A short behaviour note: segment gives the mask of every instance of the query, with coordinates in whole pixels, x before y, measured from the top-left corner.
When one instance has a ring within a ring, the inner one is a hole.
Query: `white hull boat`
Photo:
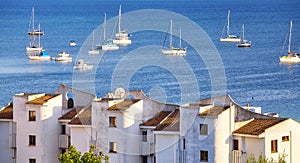
[[[119,9],[118,24],[118,33],[116,33],[116,37],[113,41],[114,44],[126,45],[131,44],[131,40],[129,38],[130,34],[127,33],[126,30],[121,30],[121,4]]]
[[[251,47],[251,41],[245,40],[244,37],[244,23],[242,26],[242,36],[240,40],[240,44],[239,42],[238,47]]]
[[[290,21],[289,39],[288,48],[288,55],[282,56],[278,59],[280,59],[280,62],[285,63],[298,63],[300,62],[300,58],[299,56],[300,54],[298,54],[295,52],[291,52],[291,46],[292,30],[292,21]]]
[[[223,39],[224,29],[223,30],[222,35],[220,39],[221,42],[240,42],[240,37],[232,34],[230,34],[230,10],[228,10],[227,25],[227,37],[224,37]]]
[[[29,54],[28,56],[30,60],[50,60],[51,58],[48,53],[49,52],[40,52],[42,53],[33,54]]]
[[[172,20],[170,20],[170,48],[168,49],[164,49],[163,48],[162,53],[166,55],[181,56],[186,56],[187,48],[181,48],[181,28],[180,31],[180,48],[177,48],[173,47],[172,42]]]
[[[79,70],[89,70],[93,69],[93,65],[90,65],[86,63],[85,64],[83,60],[77,60],[79,61],[75,63],[74,68],[74,69]]]
[[[53,60],[63,62],[71,62],[72,60],[72,56],[71,58],[69,54],[68,54],[64,51],[60,53],[59,53],[57,58],[52,58]]]

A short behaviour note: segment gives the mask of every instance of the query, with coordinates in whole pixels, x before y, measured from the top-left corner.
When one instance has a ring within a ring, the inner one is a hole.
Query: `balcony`
[[[233,150],[232,153],[232,163],[242,163],[242,151],[238,150]]]
[[[60,136],[59,134],[59,148],[66,149],[69,147],[69,136],[65,134],[61,134]]]
[[[16,134],[13,134],[9,135],[9,147],[12,148],[16,148]]]
[[[140,155],[145,156],[149,156],[149,155],[154,153],[154,143],[146,142],[140,142]]]

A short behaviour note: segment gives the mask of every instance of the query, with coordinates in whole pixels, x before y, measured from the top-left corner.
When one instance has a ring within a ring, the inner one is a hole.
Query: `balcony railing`
[[[232,163],[242,163],[242,151],[238,150],[233,150],[232,153]]]
[[[59,134],[59,148],[66,149],[69,147],[69,136],[65,134],[61,134],[60,136]]]
[[[149,156],[149,155],[154,153],[154,144],[149,142],[140,142],[140,155],[145,156]]]
[[[9,147],[12,148],[16,148],[16,134],[11,134],[9,137]]]

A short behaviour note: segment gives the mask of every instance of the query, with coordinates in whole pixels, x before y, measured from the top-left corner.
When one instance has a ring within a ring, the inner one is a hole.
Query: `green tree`
[[[58,156],[58,161],[59,159],[60,163],[102,163],[103,159],[104,161],[104,163],[109,163],[109,156],[106,156],[101,150],[97,156],[94,152],[95,150],[95,145],[92,144],[88,152],[85,152],[81,157],[81,152],[77,151],[76,147],[72,145],[69,147],[68,151]]]

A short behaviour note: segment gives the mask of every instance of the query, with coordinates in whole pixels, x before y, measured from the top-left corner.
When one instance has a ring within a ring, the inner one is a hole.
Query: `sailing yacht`
[[[38,41],[36,44],[36,35],[31,35],[30,38],[31,38],[30,42],[30,46],[28,47],[26,47],[26,51],[29,53],[34,52],[39,52],[43,51],[43,47],[41,45],[40,40],[40,36],[42,35],[38,35]],[[40,23],[38,26],[38,30],[40,30]]]
[[[288,54],[284,56],[282,56],[278,59],[280,59],[280,62],[291,63],[298,63],[300,62],[300,58],[299,56],[300,54],[298,54],[295,52],[291,52],[291,46],[292,30],[292,21],[290,21],[289,39],[288,46]]]
[[[117,44],[114,44],[112,39],[108,39],[107,41],[106,36],[106,14],[104,14],[104,18],[103,33],[103,37],[104,39],[102,45],[98,45],[101,49],[101,50],[105,51],[112,50],[118,50],[119,48],[119,46],[115,45]]]
[[[231,34],[230,33],[230,10],[228,10],[227,25],[227,37],[223,37],[224,32],[224,28],[222,34],[222,35],[220,39],[221,42],[240,42],[240,40],[239,36],[238,36]]]
[[[118,44],[125,45],[131,44],[131,40],[129,38],[130,34],[127,33],[126,30],[121,30],[121,4],[119,8],[118,23],[118,33],[116,33],[115,38],[113,41],[114,44]]]
[[[186,48],[181,48],[181,28],[180,31],[180,47],[178,48],[173,47],[172,42],[172,20],[170,20],[170,48],[168,49],[163,49],[162,52],[163,54],[168,55],[181,56],[185,56],[186,54],[186,50],[187,52]]]
[[[238,47],[250,47],[251,45],[251,41],[245,40],[244,37],[244,23],[242,26],[242,36],[240,40],[240,44],[239,42]]]
[[[88,51],[89,54],[99,54],[99,50],[98,49],[94,49],[94,32],[93,30],[92,37],[92,46],[91,50]]]
[[[31,19],[29,24],[28,35],[44,35],[44,31],[43,33],[39,27],[39,29],[35,29],[35,25],[34,22],[35,24],[34,15],[34,7],[32,7],[32,14]]]

